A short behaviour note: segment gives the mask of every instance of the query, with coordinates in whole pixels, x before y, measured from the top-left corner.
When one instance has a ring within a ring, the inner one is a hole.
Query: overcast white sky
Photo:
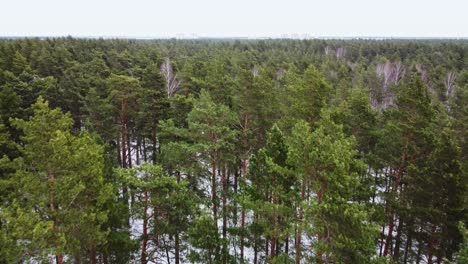
[[[0,0],[0,36],[92,36],[129,37],[188,37],[192,36],[213,37],[371,37],[468,37],[468,0],[308,0],[287,0],[283,1],[271,0],[234,0],[230,1],[216,0],[93,0]]]

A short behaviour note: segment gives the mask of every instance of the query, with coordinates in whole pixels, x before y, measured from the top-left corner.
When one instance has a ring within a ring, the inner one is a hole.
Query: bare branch
[[[451,97],[453,94],[455,87],[456,75],[454,72],[450,71],[447,75],[446,79],[444,80],[444,84],[446,89],[446,93],[447,99]]]
[[[391,85],[397,84],[403,78],[406,73],[406,67],[400,62],[393,62],[388,61],[383,64],[378,64],[376,68],[376,72],[377,76],[383,78],[382,93],[381,105],[379,104],[378,108],[382,107],[383,108],[393,104],[394,98],[394,93],[390,90]],[[373,99],[374,102],[377,99]]]
[[[180,82],[177,78],[177,74],[174,74],[173,68],[170,62],[169,58],[166,58],[164,62],[161,65],[160,70],[166,81],[166,89],[168,97],[172,97],[176,93],[180,86]]]

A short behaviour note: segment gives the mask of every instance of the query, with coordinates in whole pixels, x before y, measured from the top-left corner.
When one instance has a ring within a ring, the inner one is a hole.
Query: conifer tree
[[[111,186],[103,181],[103,150],[88,134],[84,133],[78,136],[73,136],[70,132],[72,121],[69,115],[64,114],[58,109],[51,110],[46,103],[40,97],[33,107],[34,115],[30,121],[15,119],[13,125],[24,132],[23,141],[25,145],[21,149],[23,156],[12,161],[17,169],[10,181],[15,191],[11,197],[11,202],[1,214],[8,229],[13,230],[10,237],[16,241],[17,245],[29,259],[44,260],[53,254],[57,263],[63,263],[65,255],[78,261],[84,260],[96,263],[96,247],[106,242],[107,231],[100,228],[106,220],[107,211],[102,210],[102,205],[113,197]]]
[[[289,254],[289,239],[295,217],[295,213],[293,205],[297,202],[297,195],[296,180],[289,170],[286,163],[288,150],[286,145],[285,138],[277,125],[274,125],[271,129],[267,136],[267,141],[265,147],[259,150],[259,152],[250,158],[249,178],[250,186],[246,186],[244,203],[247,203],[247,208],[253,211],[254,219],[249,229],[254,233],[250,235],[254,249],[254,262],[257,262],[260,249],[259,245],[262,240],[259,235],[263,236],[268,246],[265,250],[265,254],[270,262],[274,261],[281,253]],[[285,250],[281,251],[284,244]]]
[[[318,263],[334,262],[339,263],[363,263],[368,262],[373,254],[374,248],[375,228],[369,221],[369,216],[365,207],[353,201],[353,193],[358,187],[358,172],[363,169],[363,163],[355,158],[356,153],[354,140],[344,135],[341,127],[334,124],[327,112],[322,112],[322,120],[317,123],[317,129],[312,132],[308,124],[304,121],[297,123],[292,132],[289,142],[288,162],[294,167],[295,172],[301,179],[301,202],[299,209],[296,244],[296,263],[300,263],[301,258],[307,258],[302,252],[301,238],[304,232],[316,239],[312,246],[314,251],[312,259]]]

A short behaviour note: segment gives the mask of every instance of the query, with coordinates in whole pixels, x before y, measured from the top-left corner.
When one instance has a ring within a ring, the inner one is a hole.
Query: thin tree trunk
[[[244,257],[244,238],[243,234],[245,226],[245,210],[244,206],[242,206],[241,215],[241,229],[242,231],[240,239],[240,256],[242,260]],[[245,151],[243,156],[242,166],[242,170],[243,184],[245,187],[247,176],[247,160],[248,156],[247,145],[247,141],[245,137],[244,139],[244,145]],[[248,113],[244,113],[244,136],[246,136],[246,134],[248,127]]]
[[[170,260],[169,250],[166,244],[166,240],[164,236],[163,239],[163,244],[165,249],[167,262],[169,264],[171,263]]]
[[[275,250],[275,256],[278,256],[280,252],[280,250],[282,246],[282,245],[277,237],[276,241]]]
[[[321,204],[327,188],[326,180],[322,179],[321,180],[321,185],[320,189],[317,194],[317,199],[319,204]],[[320,264],[321,264],[324,262],[323,257],[323,253],[321,250],[317,250],[317,262]],[[324,241],[325,236],[323,232],[326,232],[324,231],[319,231],[317,235],[318,241],[320,242]]]
[[[227,242],[226,244],[227,238],[227,195],[228,189],[226,173],[226,167],[224,166],[222,170],[222,183],[223,189],[222,206],[223,222],[222,233],[223,239],[226,243],[223,243],[223,263],[227,263]]]
[[[120,166],[123,167],[121,153],[122,153],[121,150],[122,152],[121,147],[120,138],[117,138],[117,149],[116,147],[117,152],[117,156],[118,164],[122,165]]]
[[[303,219],[303,212],[302,208],[299,208],[299,215],[298,219],[299,225],[297,228],[296,235],[295,255],[296,253],[295,260],[296,264],[300,264],[301,256],[301,243],[302,229],[301,227]],[[301,193],[301,201],[304,201],[305,197],[306,186],[306,182],[304,178],[302,182]]]
[[[420,238],[417,239],[418,245],[418,247],[416,259],[416,263],[419,264],[421,259],[421,254],[423,246],[421,242]],[[421,226],[419,234],[420,232],[421,234],[422,228]]]
[[[97,260],[96,251],[94,247],[95,246],[92,246],[89,253],[89,256],[91,264],[97,264]]]
[[[175,264],[180,264],[180,246],[179,235],[177,232],[175,235]]]
[[[153,124],[152,132],[151,135],[151,139],[153,146],[152,151],[153,153],[152,158],[153,164],[156,164],[156,160],[157,146],[156,126],[156,124]]]
[[[122,98],[121,105],[121,141],[122,161],[121,159],[122,163],[121,165],[123,169],[127,167],[127,158],[126,143],[127,139],[126,126],[127,121],[126,120],[126,108],[127,104],[125,98]]]
[[[232,207],[233,211],[232,216],[233,214],[233,220],[234,226],[237,226],[238,222],[238,214],[237,216],[238,211],[238,207],[237,200],[235,199],[232,201],[233,203]],[[237,197],[238,193],[238,184],[239,174],[239,170],[237,167],[234,172],[233,186],[234,190],[235,197]],[[229,172],[228,175],[229,177]],[[228,181],[229,183],[229,180]],[[237,253],[237,250],[236,251]]]
[[[140,139],[137,140],[136,151],[136,165],[140,165],[140,149],[141,151]]]
[[[122,98],[121,105],[121,157],[121,164],[122,168],[127,168],[127,161],[126,140],[127,135],[126,127],[126,122],[127,124],[126,115],[126,111],[127,103],[125,98]],[[127,206],[128,204],[128,189],[127,185],[124,184],[122,189],[123,193],[124,202]]]
[[[147,162],[147,154],[146,141],[147,140],[143,139],[143,145],[142,143],[143,151],[143,158],[144,162]]]
[[[395,215],[394,209],[391,207],[389,217],[389,230],[387,238],[387,242],[385,245],[383,256],[387,256],[391,251],[393,244],[393,234]],[[394,196],[396,200],[398,196],[398,192],[400,185],[401,179],[403,174],[406,158],[406,153],[403,153],[400,166],[397,172],[395,184],[393,190]],[[407,142],[406,147],[408,144]]]
[[[422,247],[421,243],[418,243],[418,247],[419,245],[416,258],[416,264],[419,264],[421,259],[421,255]]]
[[[148,206],[148,193],[146,190],[144,193],[144,207],[143,214],[144,212],[143,219],[143,228],[142,241],[141,258],[141,262],[142,264],[146,264],[147,262],[147,252],[148,232],[148,212],[147,214]]]
[[[393,254],[393,258],[397,263],[400,255],[400,252],[401,236],[403,225],[403,223],[401,217],[400,217],[398,221],[397,234],[395,240],[395,245]]]
[[[254,264],[257,264],[258,258],[258,236],[256,232],[254,234]],[[254,221],[256,222],[258,217],[256,213],[254,213]]]
[[[271,261],[274,257],[276,252],[276,234],[277,222],[276,209],[273,209],[273,218],[272,216],[273,222],[271,227],[273,230],[273,234],[270,240],[270,257]],[[278,200],[274,192],[275,191],[272,191],[271,198],[271,202],[272,204],[276,204],[278,201]],[[276,175],[273,175],[272,183],[272,188],[275,189],[277,184],[276,183]]]
[[[276,238],[273,237],[270,241],[270,258],[273,259],[276,254]]]
[[[216,177],[216,155],[215,153],[211,153],[212,171],[212,180],[211,178],[212,184],[211,190],[212,192],[212,209],[214,221],[216,229],[217,230],[218,230],[217,217],[217,204]]]
[[[430,238],[428,245],[428,264],[432,264],[433,262],[433,248],[435,241],[435,237],[436,225],[432,225],[431,229],[431,233]]]
[[[107,253],[104,253],[102,256],[103,264],[108,264],[109,262],[108,261],[108,257]]]
[[[131,147],[132,147],[131,145],[130,132],[129,134],[127,129],[127,149],[128,155],[127,153],[128,159],[128,168],[132,168],[132,162]]]
[[[383,250],[385,242],[385,224],[383,224],[382,227],[381,235],[381,239],[379,249],[379,256],[381,257],[383,253]]]
[[[394,218],[393,213],[391,213],[391,217],[389,223],[389,229],[385,245],[383,256],[386,257],[391,250],[393,243],[393,235],[392,237],[394,226]]]
[[[404,258],[404,263],[408,263],[408,253],[411,248],[412,244],[412,229],[411,225],[409,230],[405,247]]]

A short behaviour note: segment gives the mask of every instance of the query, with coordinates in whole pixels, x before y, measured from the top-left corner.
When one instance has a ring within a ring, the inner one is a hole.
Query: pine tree
[[[289,140],[288,162],[293,166],[296,173],[301,179],[301,196],[302,202],[299,209],[296,244],[296,263],[299,263],[302,257],[301,240],[303,230],[309,235],[314,237],[316,242],[313,243],[314,255],[313,259],[319,263],[335,262],[340,263],[365,263],[369,261],[374,253],[375,228],[369,221],[369,216],[365,207],[353,201],[353,193],[358,187],[358,174],[363,167],[363,163],[355,158],[356,153],[354,140],[343,135],[342,128],[331,121],[328,113],[323,112],[321,121],[317,123],[317,129],[311,133],[309,125],[303,121],[296,124]]]
[[[404,224],[405,219],[403,215],[405,200],[407,196],[405,193],[408,170],[411,166],[417,166],[418,162],[428,159],[430,154],[434,148],[435,137],[433,132],[430,128],[435,119],[435,112],[431,105],[431,99],[429,96],[427,88],[419,77],[414,74],[411,78],[396,87],[398,95],[395,101],[396,106],[388,109],[384,113],[384,126],[379,132],[380,139],[377,145],[376,153],[381,161],[382,167],[387,168],[389,175],[385,189],[385,203],[388,230],[385,241],[382,241],[381,247],[382,255],[387,256],[398,255],[399,247],[393,252],[392,250],[394,242],[398,247],[401,236],[401,228]],[[410,229],[415,228],[413,222],[410,218],[408,224]],[[397,234],[394,238],[394,230]]]
[[[32,70],[31,69],[25,57],[18,51],[16,51],[12,60],[12,71],[15,75],[19,76],[21,73],[25,72],[29,72]]]
[[[212,264],[221,262],[219,258],[220,254],[219,250],[222,240],[218,232],[218,230],[213,228],[215,224],[213,217],[207,214],[202,214],[200,217],[196,218],[194,223],[189,230],[189,241],[194,248],[199,250],[192,250],[187,258],[193,263],[205,263]]]
[[[262,235],[269,248],[264,251],[270,262],[274,261],[281,253],[281,248],[284,244],[286,251],[283,253],[288,254],[289,240],[295,216],[295,212],[293,206],[297,199],[296,180],[290,172],[286,163],[288,150],[285,142],[285,138],[277,125],[274,125],[268,134],[266,145],[250,158],[250,165],[248,179],[251,186],[247,186],[241,197],[245,195],[244,202],[247,208],[253,211],[254,217],[253,222],[249,228],[254,233],[250,235],[254,249],[254,263],[258,260],[259,245],[262,240],[259,236]]]
[[[121,132],[120,135],[121,136],[120,141],[121,151],[120,162],[122,168],[126,168],[131,167],[131,157],[130,135],[132,120],[135,110],[135,104],[140,92],[140,83],[138,79],[132,77],[121,75],[111,75],[108,80],[109,93],[108,97],[109,101],[113,102],[117,120],[118,117]]]
[[[235,114],[226,106],[222,104],[215,103],[207,91],[202,90],[198,99],[193,102],[193,109],[187,116],[188,125],[188,129],[175,128],[173,122],[171,121],[162,125],[163,129],[167,132],[183,137],[191,143],[182,142],[178,144],[169,145],[167,149],[174,151],[181,148],[191,154],[191,159],[195,159],[210,166],[211,176],[211,205],[215,228],[218,229],[218,208],[219,204],[218,191],[218,182],[221,182],[222,188],[222,213],[223,223],[222,228],[223,238],[226,242],[227,236],[227,197],[228,193],[227,172],[228,166],[233,158],[232,152],[234,140],[236,139],[236,132],[233,127],[237,122]],[[227,261],[228,250],[224,245],[223,258],[223,262]]]
[[[136,197],[137,201],[132,204],[133,216],[142,220],[141,250],[140,263],[147,263],[150,259],[149,249],[154,248],[159,249],[161,253],[165,251],[160,242],[161,240],[165,241],[165,236],[174,237],[174,249],[175,263],[178,264],[181,260],[181,237],[187,230],[191,222],[190,219],[195,213],[195,200],[190,193],[186,181],[178,181],[175,177],[164,175],[161,166],[145,163],[134,169],[127,170],[123,169],[119,171],[124,182],[126,182]]]
[[[10,181],[15,190],[10,205],[1,213],[8,229],[15,230],[11,233],[12,239],[16,240],[23,253],[32,259],[43,260],[54,254],[57,263],[63,263],[65,255],[78,261],[85,260],[96,263],[96,247],[106,242],[107,231],[101,229],[101,225],[106,221],[107,212],[102,210],[101,206],[113,197],[110,186],[103,181],[103,151],[86,132],[76,137],[70,133],[72,121],[69,115],[65,115],[58,109],[51,110],[46,103],[40,97],[33,107],[34,115],[31,120],[27,121],[17,119],[12,122],[16,127],[24,132],[23,141],[25,145],[21,149],[23,156],[12,161],[17,170]]]
[[[287,100],[283,101],[287,104],[287,113],[284,115],[288,115],[291,120],[287,127],[291,127],[299,120],[305,120],[311,124],[312,124],[318,121],[320,117],[320,112],[322,108],[328,104],[332,95],[333,89],[324,79],[318,71],[313,65],[310,65],[303,74],[303,76],[298,76],[296,72],[292,69],[286,75],[286,80]]]

